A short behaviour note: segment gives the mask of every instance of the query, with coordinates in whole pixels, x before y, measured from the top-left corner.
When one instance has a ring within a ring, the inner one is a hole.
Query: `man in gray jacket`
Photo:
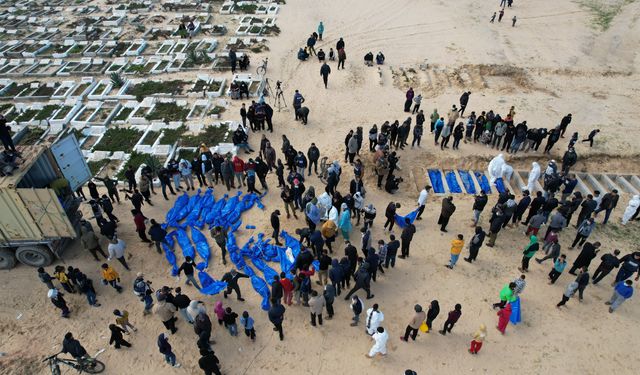
[[[315,327],[316,325],[316,316],[319,325],[323,325],[322,313],[326,304],[324,296],[319,296],[317,291],[313,290],[311,292],[311,297],[308,303],[310,307],[311,325]]]
[[[554,231],[559,233],[565,226],[566,228],[567,223],[566,219],[560,212],[556,211],[556,213],[552,216],[546,233],[545,234],[545,239],[551,231]]]
[[[594,230],[596,225],[594,218],[588,218],[583,221],[578,228],[575,238],[570,248],[570,249],[574,249],[578,242],[580,246],[584,245],[587,239]]]

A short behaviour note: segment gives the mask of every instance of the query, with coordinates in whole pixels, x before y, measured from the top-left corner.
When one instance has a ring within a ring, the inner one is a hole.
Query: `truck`
[[[17,168],[13,172],[0,177],[0,269],[9,269],[14,267],[17,261],[23,264],[35,267],[44,267],[50,265],[55,258],[60,258],[66,246],[78,236],[82,215],[79,209],[81,200],[74,195],[75,191],[91,179],[91,174],[75,135],[71,134],[54,142],[20,147],[21,157],[17,163]]]

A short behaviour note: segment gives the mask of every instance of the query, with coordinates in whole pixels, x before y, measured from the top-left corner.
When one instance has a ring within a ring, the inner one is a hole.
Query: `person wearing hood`
[[[370,336],[374,342],[374,344],[366,356],[368,358],[374,358],[378,354],[385,356],[387,353],[386,345],[388,340],[388,334],[383,327],[378,327],[375,332]]]
[[[351,300],[351,302],[350,307],[353,313],[352,322],[350,325],[353,327],[358,325],[360,315],[364,309],[364,304],[362,300],[356,295],[354,295]]]
[[[212,326],[211,321],[208,315],[204,310],[200,310],[196,316],[193,323],[194,331],[198,337],[197,344],[199,348],[210,349],[210,344],[212,343],[211,336]]]
[[[340,215],[340,219],[338,225],[341,231],[343,238],[348,241],[352,227],[351,220],[350,222],[351,216],[350,211],[346,203],[341,203],[341,209],[342,213]]]
[[[429,306],[429,308],[427,312],[425,324],[426,324],[428,328],[428,329],[427,333],[431,331],[433,326],[433,322],[439,314],[440,310],[438,301],[436,300],[432,300]]]
[[[580,225],[577,230],[576,236],[570,248],[570,249],[574,249],[576,245],[583,246],[588,238],[595,228],[596,224],[594,218],[588,218],[583,221]]]
[[[305,216],[308,227],[311,232],[315,231],[318,224],[320,224],[321,217],[320,216],[320,212],[317,206],[317,198],[314,198],[306,204],[305,209]],[[312,186],[308,189],[311,190]]]
[[[538,241],[537,236],[533,235],[530,238],[530,242],[523,251],[522,266],[518,268],[521,272],[528,272],[529,263],[531,259],[539,249],[539,245]]]
[[[203,370],[205,375],[223,375],[220,371],[220,365],[219,360],[216,356],[214,352],[205,348],[200,348],[199,350],[201,357],[198,361],[199,367]]]
[[[64,337],[62,345],[62,348],[61,352],[70,354],[73,358],[79,361],[83,360],[89,357],[86,350],[79,341],[74,338],[72,332],[67,332]]]
[[[164,355],[166,362],[175,368],[179,368],[181,365],[176,362],[176,355],[172,352],[172,348],[168,340],[167,334],[161,333],[158,337],[157,341],[157,345],[160,353]]]
[[[369,263],[364,262],[359,270],[357,271],[355,279],[355,284],[354,286],[345,297],[344,300],[348,300],[355,292],[361,289],[365,290],[367,294],[367,299],[371,299],[375,296],[370,292],[370,285],[371,275],[369,271]]]
[[[284,341],[284,336],[282,324],[284,319],[284,314],[286,309],[281,303],[275,303],[277,304],[272,304],[268,312],[268,317],[270,321],[274,326],[274,331],[277,331],[279,334],[280,341]]]
[[[456,304],[453,310],[449,312],[448,317],[444,324],[443,329],[438,332],[444,336],[448,333],[451,333],[451,331],[454,326],[462,315],[461,308],[462,308],[461,304]]]
[[[566,176],[569,172],[571,167],[573,167],[576,163],[578,158],[574,148],[570,147],[565,153],[563,156],[562,163],[562,171]]]
[[[370,336],[374,335],[378,328],[384,320],[384,315],[379,309],[379,304],[375,304],[366,311],[365,319],[366,331]]]
[[[640,195],[634,195],[632,199],[629,202],[623,214],[621,222],[622,225],[626,225],[631,219],[638,210],[640,206]]]
[[[216,302],[214,306],[214,312],[216,315],[219,325],[223,324],[225,310],[222,301],[216,301]]]
[[[417,304],[414,307],[415,313],[408,325],[407,325],[404,336],[401,336],[400,339],[406,343],[408,339],[410,335],[414,342],[421,324],[426,320],[426,314],[423,310],[421,305]]]
[[[66,301],[63,297],[63,293],[60,292],[56,289],[50,289],[47,295],[50,300],[54,306],[61,310],[61,316],[64,318],[68,318],[70,314],[70,311],[66,303]]]
[[[441,227],[440,228],[441,231],[447,233],[446,227],[448,223],[450,218],[456,210],[456,206],[453,203],[453,197],[449,196],[442,200],[442,205],[441,212],[439,218],[438,223]]]
[[[473,334],[473,338],[471,342],[470,347],[468,351],[472,354],[478,354],[482,347],[487,335],[486,326],[483,324],[481,324],[478,330]]]
[[[356,226],[359,226],[361,217],[361,213],[364,207],[364,199],[361,192],[358,191],[353,194],[353,211],[352,216],[356,218],[357,222],[356,221]]]
[[[609,313],[613,313],[619,306],[627,300],[631,298],[633,294],[633,284],[631,280],[627,280],[623,281],[620,281],[615,285],[613,294],[610,300],[604,303],[609,306]]]
[[[570,274],[575,275],[575,271],[580,268],[588,268],[591,262],[597,255],[601,246],[600,242],[594,242],[593,244],[590,242],[586,242],[577,258],[575,260],[569,272]]]
[[[186,186],[186,190],[188,191],[190,190],[194,190],[194,183],[192,174],[192,170],[191,163],[184,159],[181,159],[179,164],[179,168],[178,168],[181,176]]]
[[[479,251],[484,241],[486,234],[480,226],[476,226],[474,235],[471,240],[469,244],[469,256],[466,258],[463,259],[469,263],[471,263],[476,260]]]

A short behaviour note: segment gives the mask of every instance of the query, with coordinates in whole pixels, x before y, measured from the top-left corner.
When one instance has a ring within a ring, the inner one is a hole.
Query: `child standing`
[[[228,329],[231,336],[237,336],[237,327],[236,320],[238,316],[238,314],[232,311],[231,307],[227,307],[224,314],[223,321],[226,328]]]
[[[554,284],[556,280],[557,280],[564,270],[567,264],[566,259],[566,254],[561,254],[558,260],[556,260],[552,269],[548,275],[550,280],[549,284]]]
[[[243,327],[246,335],[248,337],[253,341],[255,341],[256,334],[255,333],[254,324],[254,320],[250,317],[248,312],[244,311],[241,318],[240,319],[240,323]]]
[[[351,326],[357,326],[359,321],[359,317],[362,312],[364,309],[364,305],[361,299],[356,295],[354,295],[351,299],[351,304],[350,306],[353,312],[354,316],[353,315]]]
[[[450,262],[446,267],[450,269],[453,269],[455,265],[464,246],[463,234],[458,234],[456,239],[452,240],[451,243],[450,258]]]
[[[222,325],[224,320],[224,316],[225,312],[222,301],[218,301],[215,303],[214,310],[214,311],[217,317],[219,325]]]
[[[56,266],[54,270],[54,272],[53,276],[59,281],[66,292],[70,293],[74,293],[75,291],[68,276],[65,272],[65,268],[62,266]]]
[[[471,342],[469,352],[472,354],[478,354],[483,344],[484,338],[485,340],[487,333],[485,324],[481,324],[478,330],[474,333],[473,338]]]
[[[438,332],[441,334],[445,336],[447,332],[450,333],[455,324],[459,319],[462,313],[461,310],[461,304],[456,304],[454,308],[454,310],[450,311],[448,315],[448,318],[445,323],[443,329]]]

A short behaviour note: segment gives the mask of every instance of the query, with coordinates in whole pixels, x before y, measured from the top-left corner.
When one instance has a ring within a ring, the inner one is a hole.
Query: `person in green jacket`
[[[512,302],[516,300],[516,298],[514,294],[514,289],[516,288],[516,284],[513,282],[510,283],[505,285],[501,291],[500,292],[500,302],[492,305],[495,310],[498,306],[500,309],[504,308],[507,303],[508,302]]]
[[[440,117],[436,108],[434,110],[430,117],[430,122],[431,120],[430,127],[430,132],[432,133],[434,132],[435,124],[438,120]]]
[[[518,268],[521,272],[528,272],[529,262],[530,260],[535,254],[538,251],[539,247],[537,236],[533,235],[530,238],[530,242],[523,251],[522,266]]]

